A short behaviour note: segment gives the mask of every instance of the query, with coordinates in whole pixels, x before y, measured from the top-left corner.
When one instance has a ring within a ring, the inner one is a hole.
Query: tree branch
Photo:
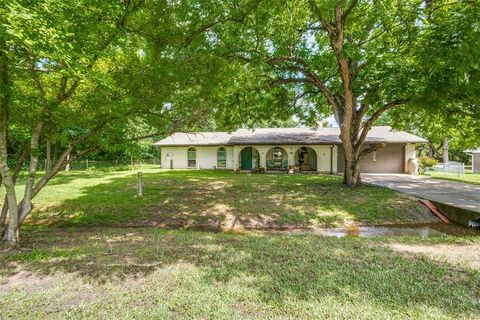
[[[352,0],[350,4],[343,14],[342,17],[343,22],[345,22],[350,14],[354,8],[358,3],[358,0]]]
[[[362,126],[362,130],[356,144],[356,148],[357,148],[362,145],[366,138],[366,137],[372,126],[379,117],[385,112],[397,106],[407,103],[409,101],[406,99],[399,99],[394,101],[393,101],[384,105],[380,108],[375,111],[369,118],[369,119],[364,122]]]
[[[327,33],[331,36],[333,36],[335,32],[333,27],[331,23],[325,18],[321,10],[318,6],[316,2],[316,0],[309,0],[309,2],[311,9],[316,16],[320,21],[323,27]]]

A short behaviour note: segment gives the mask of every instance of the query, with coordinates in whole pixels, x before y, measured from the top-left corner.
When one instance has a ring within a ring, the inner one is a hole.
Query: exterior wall
[[[331,172],[332,169],[335,174],[337,171],[337,147],[328,145],[277,145],[286,151],[288,156],[288,166],[295,166],[295,154],[297,150],[304,146],[312,148],[316,152],[317,158],[317,171],[322,172]],[[260,166],[267,168],[266,167],[266,160],[268,151],[277,146],[273,145],[234,145],[233,150],[234,168],[240,168],[240,153],[243,148],[248,147],[254,148],[259,152],[260,158]],[[330,161],[331,155],[333,155],[333,166]]]
[[[161,162],[162,168],[170,169],[170,161],[173,161],[173,169],[188,169],[187,151],[191,147],[162,147],[161,154]],[[217,166],[217,151],[220,146],[197,146],[196,148],[196,169],[212,169]],[[219,169],[233,169],[233,146],[224,146],[227,154],[226,168],[216,168]]]
[[[311,148],[316,152],[317,160],[317,172],[337,172],[337,146],[325,145],[305,145]],[[187,154],[189,147],[161,147],[161,168],[170,169],[171,161],[173,165],[172,169],[189,169],[188,165]],[[213,169],[217,164],[217,150],[220,146],[200,146],[194,147],[196,150],[196,169]],[[241,150],[250,145],[237,145],[233,146],[225,146],[227,153],[227,165],[226,169],[240,168],[240,154]],[[303,145],[278,145],[286,151],[288,158],[288,166],[295,166],[295,154]],[[274,147],[273,145],[250,146],[254,148],[259,152],[260,158],[259,166],[266,167],[266,158],[268,151]],[[330,161],[333,155],[333,163]]]
[[[374,153],[370,153],[363,158],[360,163],[361,172],[366,173],[405,173],[408,169],[408,162],[409,158],[416,157],[415,144],[387,144],[385,148],[381,148]],[[338,158],[338,172],[344,172],[345,165],[343,148],[339,145]]]
[[[473,174],[474,173],[480,173],[480,153],[474,153],[472,157]]]

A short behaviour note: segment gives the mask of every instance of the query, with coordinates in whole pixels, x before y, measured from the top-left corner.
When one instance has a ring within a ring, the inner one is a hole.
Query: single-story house
[[[298,128],[274,128],[240,129],[232,133],[218,132],[176,133],[156,143],[161,149],[161,164],[163,168],[178,169],[196,168],[201,169],[232,169],[249,170],[260,167],[266,168],[267,171],[286,170],[294,165],[304,171],[311,171],[335,173],[344,171],[344,161],[343,150],[339,136],[340,132],[339,128],[320,128],[316,129],[296,127]],[[403,131],[394,131],[390,126],[378,126],[371,129],[366,139],[366,144],[379,143],[384,146],[365,156],[361,162],[361,171],[367,173],[408,173],[408,160],[416,157],[415,143],[427,143],[425,139]]]
[[[475,173],[480,173],[480,148],[479,149],[475,149],[467,150],[464,152],[468,154],[472,157],[472,172]]]

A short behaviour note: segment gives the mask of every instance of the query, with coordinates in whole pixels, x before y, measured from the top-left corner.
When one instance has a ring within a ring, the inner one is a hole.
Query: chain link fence
[[[149,158],[147,159],[132,159],[98,160],[81,159],[79,160],[73,161],[64,169],[70,171],[93,171],[98,170],[102,171],[115,170],[128,170],[136,166],[149,165],[156,166],[160,167],[160,160],[157,158]],[[44,160],[39,162],[38,170],[44,172],[48,161]]]

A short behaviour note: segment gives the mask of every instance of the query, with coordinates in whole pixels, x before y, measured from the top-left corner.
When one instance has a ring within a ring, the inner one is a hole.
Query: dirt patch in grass
[[[153,226],[210,230],[290,228],[341,227],[345,226],[433,222],[437,219],[417,203],[416,199],[385,188],[368,185],[353,189],[347,188],[342,185],[340,176],[332,175],[238,174],[220,171],[191,171],[144,172],[144,197],[136,197],[136,173],[108,173],[93,177],[77,174],[73,180],[65,180],[66,174],[49,184],[35,200],[35,210],[26,223],[32,225],[93,226]]]
[[[33,272],[24,270],[21,270],[16,273],[10,276],[0,280],[0,291],[5,292],[14,289],[20,289],[25,290],[29,293],[34,293],[39,291],[53,288],[57,284],[58,278],[64,276],[59,274],[49,275],[40,275]]]
[[[478,243],[467,245],[458,245],[452,244],[440,245],[442,244],[424,246],[398,243],[394,243],[387,246],[398,252],[402,252],[412,254],[422,254],[428,256],[428,257],[437,261],[448,262],[454,265],[465,266],[480,270],[480,244]]]

